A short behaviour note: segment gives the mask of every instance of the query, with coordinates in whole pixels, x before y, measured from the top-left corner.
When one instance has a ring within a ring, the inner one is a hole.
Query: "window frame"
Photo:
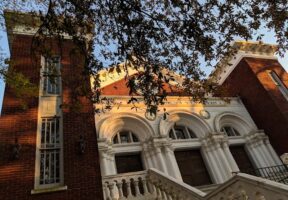
[[[288,88],[286,86],[275,71],[273,70],[267,70],[267,72],[270,77],[279,90],[287,101],[288,101]]]
[[[35,171],[35,176],[34,189],[37,190],[52,188],[54,188],[64,186],[64,170],[63,147],[63,126],[62,113],[58,115],[52,116],[50,115],[38,117],[38,128],[37,139],[36,150]],[[59,148],[59,182],[55,183],[40,184],[41,163],[41,151],[43,151],[43,149],[45,149],[49,151],[51,149],[56,149],[56,148],[43,148],[42,145],[41,141],[42,131],[42,125],[43,119],[50,119],[52,118],[57,118],[59,123],[59,145],[57,148],[58,150]]]
[[[182,125],[174,125],[170,130],[168,133],[168,137],[173,140],[182,140],[197,139],[197,136],[194,131],[189,128],[189,127]],[[184,135],[184,138],[178,138],[176,132],[175,128],[176,129],[178,130],[180,129]],[[173,137],[171,137],[171,132],[172,134]],[[194,137],[191,136],[193,135]]]
[[[40,71],[41,76],[40,81],[41,79],[40,85],[41,91],[41,95],[44,96],[60,96],[60,94],[62,93],[62,89],[61,70],[61,57],[56,55],[48,57],[49,56],[41,56],[41,73]],[[47,64],[47,60],[50,59],[56,59],[56,57],[58,61],[56,69],[57,73],[55,76],[52,72],[50,75],[46,68]],[[59,85],[58,88],[54,85],[55,89],[57,92],[53,93],[49,93],[47,90],[48,86],[49,88],[49,82],[53,87],[53,85],[50,80],[52,78],[58,79],[56,81],[56,83]],[[46,90],[44,89],[45,87],[46,89]],[[51,75],[50,77],[48,76]],[[56,77],[53,77],[54,76]]]
[[[45,183],[47,181],[45,177],[46,163],[46,157],[48,156],[50,162],[48,164],[49,169],[49,174],[50,174],[52,166],[54,166],[53,172],[54,174],[53,178],[55,182],[50,183],[52,184],[61,182],[60,181],[60,167],[61,163],[60,158],[60,153],[61,149],[60,142],[60,121],[58,117],[44,117],[43,119],[42,117],[41,130],[41,135],[40,150],[39,148],[40,154],[40,173],[39,184],[42,185],[51,184],[49,183]],[[44,157],[44,168],[43,170],[41,166],[42,164],[42,154]],[[40,179],[43,172],[43,180]],[[52,159],[51,161],[52,154],[54,158],[54,162]],[[58,164],[59,166],[56,165],[57,161],[57,156],[58,158]],[[50,175],[48,182],[51,178],[52,179]],[[59,175],[59,177],[57,177],[57,172]],[[41,184],[41,181],[45,182]],[[44,130],[44,135],[43,132],[43,128]],[[56,180],[59,179],[58,181]]]
[[[123,130],[119,131],[115,134],[114,135],[112,138],[111,143],[112,141],[113,145],[120,145],[140,143],[140,141],[136,134],[133,132],[129,130]],[[121,137],[121,133],[129,134],[128,135],[128,142],[122,142]],[[118,143],[116,143],[115,144],[114,139],[117,138]],[[138,141],[134,141],[135,137],[137,140]]]
[[[220,130],[222,131],[220,132],[224,132],[222,133],[228,137],[237,137],[241,136],[240,132],[235,128],[233,126],[227,125],[223,125]],[[226,128],[229,128],[233,133],[233,135],[228,135],[227,132]]]

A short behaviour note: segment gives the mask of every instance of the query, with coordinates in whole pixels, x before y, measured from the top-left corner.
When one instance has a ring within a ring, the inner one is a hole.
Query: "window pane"
[[[173,139],[176,139],[173,132],[173,129],[171,129],[169,133],[169,137]]]
[[[234,132],[234,136],[240,136],[240,134],[237,130],[232,127],[232,128]]]
[[[122,132],[121,131],[120,136],[121,143],[127,143],[131,142],[129,136],[129,132]]]
[[[207,169],[206,168],[205,163],[202,157],[201,153],[199,149],[195,150],[186,150],[176,151],[174,152],[175,156],[183,181],[184,182],[192,186],[208,185],[212,183],[210,176]]]
[[[188,131],[191,139],[192,138],[197,138],[196,134],[191,130],[189,128]]]
[[[60,90],[60,86],[59,81],[60,83],[60,77],[52,77],[48,75],[43,77],[44,81],[42,82],[44,82],[43,91],[47,94],[59,94]]]
[[[240,134],[237,130],[232,127],[228,126],[226,126],[222,128],[221,131],[222,131],[228,136],[240,136]]]
[[[138,138],[132,133],[133,142],[139,142]]]
[[[118,134],[116,134],[113,139],[113,143],[116,144],[118,144],[119,143],[118,138]]]
[[[184,129],[184,127],[176,127],[174,128],[177,139],[186,139]]]
[[[224,131],[227,136],[234,136],[234,135],[233,131],[231,127],[224,127]]]
[[[59,94],[60,92],[60,58],[58,57],[55,57],[51,58],[45,58],[45,64],[43,72],[43,91],[47,94]]]
[[[141,171],[144,169],[143,167],[141,155],[139,152],[138,154],[130,155],[116,155],[115,157],[115,161],[118,175],[120,173],[125,173],[132,172]]]
[[[59,118],[44,118],[42,119],[41,136],[41,148],[53,148],[58,147],[60,142],[59,135]]]
[[[59,163],[60,155],[60,149],[55,149],[53,150],[41,150],[40,153],[41,154],[40,157],[41,158],[40,165],[40,184],[44,184],[59,183],[60,179],[60,165],[59,167],[60,161]]]
[[[115,135],[113,138],[113,142],[114,144],[123,143],[128,143],[139,142],[139,140],[135,134],[131,132],[125,131],[124,131],[120,132],[121,133]],[[120,142],[119,140],[118,138],[120,138]]]
[[[268,72],[272,80],[278,88],[279,90],[283,95],[286,100],[288,100],[288,90],[286,86],[282,81],[275,71],[270,71]]]

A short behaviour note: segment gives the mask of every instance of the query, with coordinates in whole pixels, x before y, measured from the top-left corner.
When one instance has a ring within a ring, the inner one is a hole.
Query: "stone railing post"
[[[116,185],[118,189],[119,196],[119,200],[120,199],[124,197],[123,194],[123,188],[122,190],[123,183],[121,182],[117,182]]]

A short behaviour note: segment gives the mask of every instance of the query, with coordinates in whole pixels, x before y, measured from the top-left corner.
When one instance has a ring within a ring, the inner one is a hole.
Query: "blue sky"
[[[10,54],[9,51],[9,50],[7,38],[6,32],[0,30],[0,48],[2,48],[7,56],[8,58]],[[274,36],[273,32],[262,29],[264,30],[259,31],[264,34],[263,41],[266,43],[276,44],[276,39]],[[286,53],[284,57],[279,57],[279,60],[283,67],[288,71],[288,54]],[[1,111],[2,105],[3,95],[5,86],[4,82],[0,78],[0,109]],[[207,72],[205,73],[209,74],[211,70],[211,68],[208,68],[204,70]],[[242,39],[240,38],[235,38],[238,39]]]

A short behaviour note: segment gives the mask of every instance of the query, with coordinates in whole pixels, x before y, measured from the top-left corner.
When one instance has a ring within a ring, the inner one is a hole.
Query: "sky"
[[[0,48],[3,49],[7,57],[9,57],[10,54],[8,44],[6,32],[0,30]],[[263,29],[263,30],[258,31],[264,34],[263,41],[263,42],[272,44],[276,44],[276,39],[274,36],[273,32]],[[287,51],[284,57],[282,57],[278,56],[279,61],[285,69],[287,72],[288,70],[288,54]],[[5,87],[5,83],[1,79],[0,77],[0,112],[2,108],[3,95]],[[205,68],[207,69],[202,69],[207,73],[205,74],[209,74],[211,72],[212,68]],[[237,40],[241,40],[241,38],[234,38]]]

